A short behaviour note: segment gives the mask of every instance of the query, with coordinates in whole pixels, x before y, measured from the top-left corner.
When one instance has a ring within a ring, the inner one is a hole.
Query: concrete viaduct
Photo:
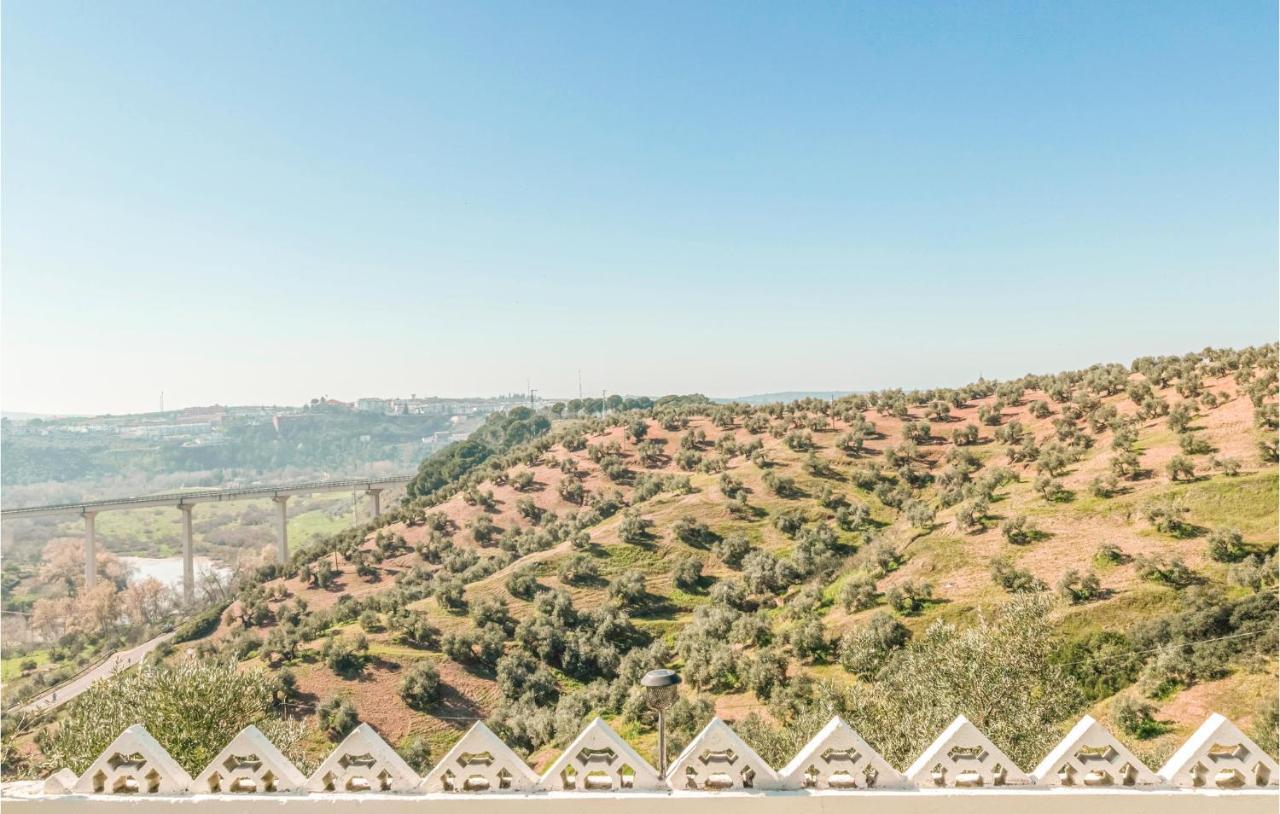
[[[269,498],[277,504],[277,554],[281,563],[288,563],[287,502],[291,496],[327,492],[363,491],[370,499],[373,516],[381,514],[381,493],[387,488],[410,481],[414,475],[393,475],[373,478],[310,482],[284,485],[194,491],[0,510],[0,520],[27,517],[74,514],[83,516],[85,525],[85,575],[86,589],[91,589],[96,581],[96,551],[95,518],[99,512],[144,508],[175,507],[181,512],[182,534],[184,600],[189,604],[194,598],[194,572],[192,514],[195,504]]]

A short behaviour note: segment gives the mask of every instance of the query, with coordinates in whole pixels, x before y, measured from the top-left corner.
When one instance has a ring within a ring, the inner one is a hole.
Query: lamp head
[[[645,689],[645,699],[648,706],[656,711],[663,711],[673,705],[678,697],[678,686],[681,682],[680,676],[672,670],[666,669],[656,669],[645,674],[640,683]]]

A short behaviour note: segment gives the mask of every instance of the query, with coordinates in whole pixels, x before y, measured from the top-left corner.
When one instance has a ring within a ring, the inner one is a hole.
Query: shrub
[[[1003,522],[1001,529],[1004,537],[1010,543],[1020,545],[1032,542],[1041,536],[1040,530],[1024,515],[1017,515]]]
[[[593,580],[599,578],[599,570],[593,558],[585,554],[578,553],[571,556],[562,561],[557,570],[557,577],[564,583],[574,585]]]
[[[739,568],[744,558],[750,551],[752,547],[747,537],[739,532],[734,532],[713,545],[713,551],[728,567]]]
[[[515,570],[509,575],[505,582],[506,591],[514,597],[526,600],[532,600],[540,586],[537,580],[535,570],[530,567],[523,567]]]
[[[1188,568],[1180,557],[1169,558],[1162,555],[1145,555],[1139,554],[1134,560],[1137,575],[1142,579],[1164,584],[1177,588],[1188,586],[1196,580],[1195,574]]]
[[[840,600],[846,611],[851,612],[863,610],[875,606],[877,599],[876,583],[869,575],[856,575],[847,581],[841,589]]]
[[[344,697],[331,697],[320,705],[316,710],[317,722],[321,730],[333,741],[339,741],[352,731],[359,723],[359,718],[355,707],[350,700]]]
[[[874,678],[886,664],[892,652],[904,646],[912,638],[908,628],[888,614],[882,611],[873,615],[865,626],[848,633],[841,639],[838,649],[840,662],[845,670],[865,679]]]
[[[1187,507],[1172,499],[1165,499],[1146,504],[1142,510],[1143,516],[1158,532],[1179,536],[1185,534],[1189,528],[1184,519],[1189,512]]]
[[[933,596],[933,589],[930,583],[911,580],[890,589],[886,596],[889,605],[900,613],[909,614],[918,613]]]
[[[675,585],[682,590],[689,591],[696,589],[700,583],[702,575],[702,562],[694,557],[690,556],[684,558],[678,562],[674,570],[673,575]]]
[[[1208,552],[1211,559],[1220,562],[1229,563],[1238,562],[1249,555],[1249,550],[1244,546],[1242,534],[1235,529],[1220,528],[1213,531],[1208,537]]]
[[[1079,571],[1073,569],[1066,572],[1058,583],[1057,588],[1060,596],[1073,604],[1088,602],[1098,598],[1102,592],[1100,580],[1093,572],[1081,575]]]
[[[354,636],[329,636],[321,647],[321,654],[327,666],[338,676],[349,679],[360,675],[364,670],[368,655],[368,644],[364,634],[358,633]]]
[[[1102,543],[1094,554],[1094,562],[1099,565],[1117,565],[1124,564],[1130,561],[1130,557],[1117,545],[1110,543]]]
[[[993,560],[991,567],[992,581],[1010,593],[1031,593],[1045,590],[1045,584],[1028,571],[1018,569],[1008,558],[1000,557]]]
[[[1118,480],[1115,475],[1111,474],[1097,476],[1092,479],[1089,485],[1089,491],[1092,496],[1100,498],[1109,498],[1114,496],[1119,490],[1119,485]]]
[[[1193,480],[1195,477],[1195,470],[1193,462],[1187,457],[1183,455],[1176,455],[1167,464],[1166,469],[1171,481],[1186,480]]]
[[[644,575],[640,571],[632,569],[625,572],[611,582],[608,589],[609,596],[625,605],[634,605],[641,601],[646,595],[646,587]]]
[[[189,773],[199,773],[243,727],[264,720],[270,708],[276,681],[262,670],[239,670],[233,662],[184,659],[175,664],[148,663],[95,683],[69,705],[64,719],[55,730],[42,730],[36,740],[49,763],[83,773],[123,730],[140,722]]]
[[[1136,738],[1147,739],[1162,734],[1167,729],[1153,718],[1156,706],[1127,696],[1116,701],[1112,706],[1112,718],[1122,731]]]
[[[438,671],[433,662],[425,659],[416,662],[409,668],[400,685],[399,695],[410,708],[420,711],[439,699],[440,695],[440,679]]]
[[[1220,470],[1223,474],[1229,477],[1235,477],[1240,473],[1242,466],[1238,459],[1226,457],[1219,457],[1215,456],[1211,461],[1211,465],[1215,468]]]
[[[623,542],[631,544],[638,544],[646,542],[649,538],[649,532],[652,522],[642,517],[633,509],[628,509],[624,514],[623,519],[619,527],[619,537]]]
[[[382,628],[382,622],[380,614],[372,608],[368,608],[359,614],[359,624],[364,631],[371,633],[380,631]]]

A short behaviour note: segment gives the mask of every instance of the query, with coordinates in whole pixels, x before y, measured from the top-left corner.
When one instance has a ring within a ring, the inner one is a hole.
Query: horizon
[[[305,407],[313,399],[331,399],[351,405],[364,397],[391,400],[417,400],[522,399],[526,396],[514,390],[502,393],[479,393],[396,395],[371,393],[349,396],[326,393],[293,403],[285,403],[261,401],[192,403],[167,406],[162,410],[155,409],[120,412],[57,412],[39,413],[27,410],[0,408],[0,415],[27,420],[31,418],[56,419],[115,417],[130,415],[155,415],[186,410],[219,407],[251,407],[292,408]],[[908,386],[893,384],[853,389],[841,388],[794,388],[783,390],[762,390],[729,394],[663,392],[649,393],[608,391],[607,395],[658,399],[663,397],[701,395],[713,401],[737,401],[776,397],[790,397],[779,401],[826,394],[836,397],[894,389],[901,389],[906,391],[961,387],[981,381],[1002,381],[1037,375],[1051,375],[1069,370],[1079,370],[1096,365],[1119,364],[1129,367],[1138,356],[1129,359],[1100,361],[1061,370],[1026,371],[1008,376],[991,376],[980,373],[968,379],[943,384]],[[580,395],[543,395],[535,391],[535,397],[542,403],[568,402],[578,398],[587,399],[598,398],[596,394],[585,391]],[[1139,356],[1179,356],[1215,346],[1203,345],[1194,350],[1164,353],[1144,354]],[[1228,348],[1236,350],[1274,344],[1273,340]]]
[[[365,7],[300,3],[191,5],[7,3],[3,9],[3,399],[16,413],[119,414],[153,409],[162,390],[174,407],[224,403],[299,404],[321,391],[348,400],[367,393],[424,390],[446,395],[536,389],[549,393],[591,392],[740,394],[945,386],[1197,349],[1267,344],[1278,336],[1275,4],[886,6],[869,3],[805,8],[653,5],[609,12],[588,4],[460,6],[402,3]]]

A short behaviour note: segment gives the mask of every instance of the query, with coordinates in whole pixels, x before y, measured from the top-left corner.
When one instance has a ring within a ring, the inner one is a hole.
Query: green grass
[[[7,658],[0,660],[0,680],[9,681],[22,676],[21,664],[28,660],[36,662],[37,669],[49,663],[49,650],[37,650],[26,655]]]

